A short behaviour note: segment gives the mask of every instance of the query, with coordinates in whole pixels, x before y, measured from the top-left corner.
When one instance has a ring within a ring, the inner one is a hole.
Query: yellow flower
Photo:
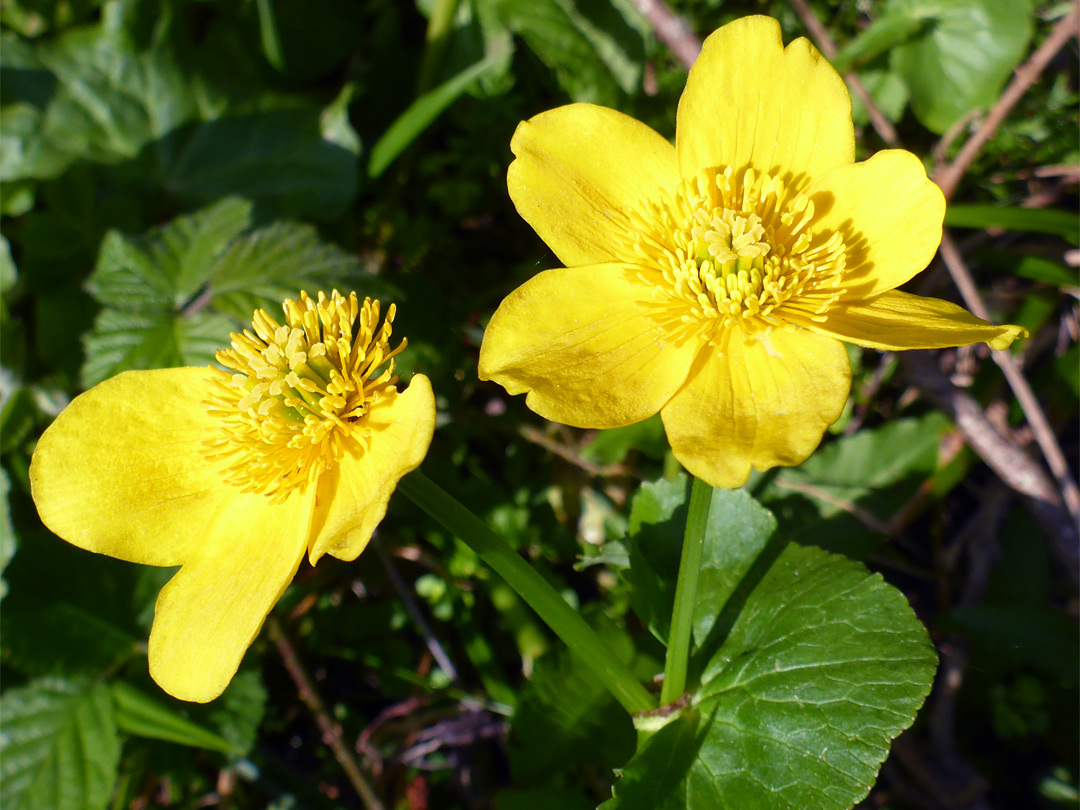
[[[521,123],[513,137],[508,189],[518,211],[567,267],[539,274],[506,297],[490,321],[480,354],[479,377],[496,381],[547,419],[592,429],[628,425],[660,412],[673,452],[686,469],[713,486],[741,486],[752,470],[800,463],[816,448],[826,427],[840,416],[850,387],[850,366],[841,340],[885,351],[985,343],[1006,348],[1024,329],[989,325],[951,303],[895,291],[929,264],[940,241],[945,201],[914,154],[887,150],[856,164],[850,100],[842,79],[804,38],[783,47],[777,21],[751,16],[725,26],[707,39],[679,103],[675,146],[641,122],[613,110],[586,104],[563,106]]]
[[[254,314],[252,331],[232,335],[232,348],[217,353],[217,360],[235,374],[209,367],[124,372],[77,397],[40,438],[29,470],[33,496],[43,522],[57,535],[84,549],[143,564],[183,567],[159,593],[149,644],[150,673],[166,692],[183,699],[204,702],[221,694],[267,615],[293,578],[306,549],[312,565],[324,554],[354,560],[367,544],[399,479],[422,462],[434,433],[435,405],[429,380],[418,373],[406,391],[397,392],[392,359],[405,344],[392,351],[389,344],[395,308],[391,305],[381,326],[379,302],[336,293],[284,302],[284,326],[261,310]]]

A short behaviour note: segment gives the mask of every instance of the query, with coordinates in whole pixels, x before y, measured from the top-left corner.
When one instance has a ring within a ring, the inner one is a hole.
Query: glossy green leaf
[[[1074,244],[1080,243],[1080,222],[1075,212],[1046,208],[1027,208],[972,204],[952,204],[946,210],[945,225],[950,227],[984,229],[991,228],[1057,235]]]
[[[47,40],[31,50],[40,71],[55,82],[56,90],[44,106],[29,106],[38,116],[32,121],[24,110],[19,121],[16,151],[24,158],[3,162],[2,180],[54,177],[76,160],[111,164],[137,158],[144,147],[200,116],[208,96],[181,70],[167,35],[172,23],[171,7],[165,5],[155,25],[156,35],[151,47],[140,47],[132,30],[135,4],[113,2],[104,4],[99,24],[70,29],[54,40]],[[41,101],[30,96],[26,102]]]
[[[875,491],[890,487],[910,475],[926,475],[933,471],[937,464],[940,441],[950,422],[939,412],[933,412],[924,417],[895,419],[878,428],[864,430],[841,438],[822,449],[797,468],[783,470],[767,494],[766,501],[780,491],[798,489],[816,501],[824,518],[840,512],[839,501],[852,503]]]
[[[7,690],[0,699],[0,783],[5,810],[95,810],[105,807],[112,792],[117,773],[120,749],[112,698],[106,685],[40,678],[26,686]]]
[[[842,74],[866,64],[879,55],[905,42],[920,30],[928,22],[907,8],[903,8],[897,12],[884,14],[876,19],[856,37],[844,46],[831,61],[836,70]]]
[[[712,498],[700,572],[693,626],[693,634],[696,644],[702,644],[712,630],[720,614],[776,529],[777,523],[771,512],[760,505],[744,490],[713,489]]]
[[[582,450],[582,456],[589,461],[601,464],[617,464],[623,462],[632,450],[637,450],[652,458],[662,458],[668,447],[661,418],[657,415],[648,419],[623,427],[598,431],[596,437]]]
[[[857,73],[861,82],[882,114],[891,121],[896,122],[901,118],[908,102],[909,96],[908,89],[902,78],[892,71],[884,69],[868,69]],[[870,122],[869,113],[858,94],[851,93],[853,123],[857,126],[864,126]]]
[[[885,18],[905,18],[922,23],[921,32],[890,52],[890,65],[907,83],[915,116],[932,131],[941,135],[972,110],[988,108],[997,98],[1003,86],[1025,54],[1033,32],[1031,9],[1028,0],[889,0],[882,13]]]
[[[623,574],[631,585],[630,600],[635,612],[657,638],[665,644],[668,636],[688,502],[688,477],[680,475],[675,479],[644,483],[634,497],[631,507],[627,544],[629,548],[629,567]]]
[[[228,245],[251,224],[252,205],[243,199],[229,198],[189,215],[178,217],[166,226],[136,238],[113,231],[104,240],[97,265],[87,284],[89,290],[104,306],[134,311],[185,306],[210,278],[217,261]]]
[[[893,738],[910,724],[929,691],[937,658],[926,632],[900,592],[857,563],[812,547],[788,546],[751,590],[727,639],[707,667],[691,709],[653,734],[624,769],[605,810],[684,810],[691,808],[782,810],[848,810],[868,793]]]
[[[625,575],[632,585],[631,602],[639,616],[661,641],[666,641],[670,622],[686,517],[687,478],[681,474],[677,479],[643,484],[632,504],[630,523],[630,568]],[[776,529],[776,519],[743,490],[714,489],[704,543],[693,622],[694,643],[702,644],[712,630],[723,608]]]
[[[217,118],[194,128],[172,160],[164,163],[162,183],[190,205],[206,204],[227,195],[239,195],[258,202],[266,214],[278,216],[305,216],[324,220],[338,216],[353,199],[357,190],[360,142],[341,105],[334,103],[323,109],[310,104],[292,104],[282,109]]]

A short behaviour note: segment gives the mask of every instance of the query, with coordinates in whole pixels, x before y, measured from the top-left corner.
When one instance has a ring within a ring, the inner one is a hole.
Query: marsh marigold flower
[[[799,463],[812,452],[846,403],[852,375],[842,341],[887,350],[957,346],[983,341],[1002,349],[1024,331],[1016,326],[992,326],[953,304],[895,290],[928,265],[939,244],[946,202],[914,154],[893,149],[856,164],[850,99],[841,77],[804,38],[783,47],[778,22],[766,17],[748,17],[724,26],[707,39],[679,102],[675,146],[633,117],[589,104],[574,104],[544,113],[519,125],[510,146],[516,157],[507,175],[513,205],[567,267],[542,272],[507,296],[490,321],[480,354],[480,378],[496,381],[547,419],[580,427],[607,428],[634,423],[660,411],[673,453],[688,471],[714,486],[741,486],[752,470]]]
[[[380,302],[334,294],[285,301],[283,325],[261,310],[254,314],[252,331],[232,335],[232,347],[216,354],[218,362],[233,373],[212,367],[123,372],[77,397],[40,438],[30,467],[32,494],[44,524],[59,536],[81,548],[148,565],[182,566],[158,596],[149,644],[150,675],[169,693],[184,700],[208,701],[222,693],[269,612],[292,579],[306,550],[312,565],[325,554],[352,561],[366,547],[399,479],[422,462],[434,433],[435,405],[429,379],[415,374],[407,390],[397,391],[393,357],[406,345],[390,348],[393,304],[380,324]]]

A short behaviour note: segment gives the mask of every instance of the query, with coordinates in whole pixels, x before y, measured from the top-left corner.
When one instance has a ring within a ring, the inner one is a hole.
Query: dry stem
[[[951,198],[966,171],[979,152],[992,137],[1001,123],[1026,92],[1038,79],[1041,73],[1057,53],[1071,37],[1077,34],[1077,28],[1080,23],[1080,3],[1074,5],[1071,11],[1056,24],[1052,32],[1026,63],[1017,69],[1014,78],[988,113],[981,126],[965,143],[952,163],[937,173],[936,181],[947,199]]]
[[[276,646],[288,673],[296,686],[299,697],[314,717],[322,735],[323,741],[330,749],[367,810],[384,810],[384,806],[377,796],[361,770],[359,765],[342,739],[341,729],[334,723],[305,670],[294,647],[285,634],[283,627],[276,616],[270,615],[266,621],[267,635]]]

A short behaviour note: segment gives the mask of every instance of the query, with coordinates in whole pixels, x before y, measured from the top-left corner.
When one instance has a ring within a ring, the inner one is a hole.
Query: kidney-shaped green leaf
[[[903,77],[909,87],[914,114],[927,128],[941,135],[971,110],[989,107],[996,99],[1003,85],[1025,53],[1032,35],[1031,5],[1025,0],[891,0],[882,12],[886,17],[907,16],[927,22],[914,37],[891,52],[891,68]]]
[[[707,668],[692,710],[650,738],[628,764],[605,810],[668,810],[707,807],[717,810],[845,810],[868,793],[893,738],[910,725],[929,691],[937,659],[926,632],[901,593],[859,564],[816,548],[789,545],[749,594],[732,631]],[[666,735],[676,744],[668,754],[679,766],[659,768],[665,752],[656,748],[656,740]]]

